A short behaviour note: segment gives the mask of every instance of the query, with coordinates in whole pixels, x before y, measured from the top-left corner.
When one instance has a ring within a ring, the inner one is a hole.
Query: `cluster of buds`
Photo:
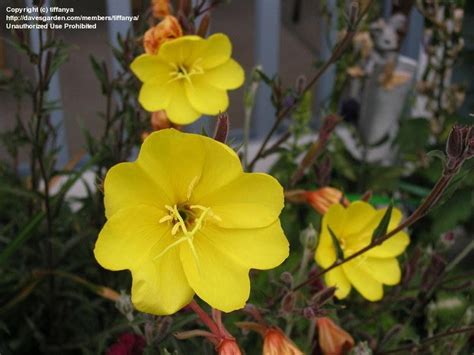
[[[474,126],[462,126],[455,123],[447,139],[446,148],[447,159],[445,169],[445,174],[454,174],[459,170],[465,160],[472,158],[474,155]]]

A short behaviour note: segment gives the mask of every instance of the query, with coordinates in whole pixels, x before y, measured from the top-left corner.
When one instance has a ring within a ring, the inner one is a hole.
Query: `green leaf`
[[[385,213],[372,235],[372,241],[374,241],[385,235],[387,232],[390,221],[392,214],[393,207],[393,203],[390,203]]]
[[[45,217],[45,212],[40,212],[32,219],[18,235],[14,240],[12,240],[0,254],[0,266],[4,264],[11,256],[14,252],[22,246],[27,240],[33,236],[36,229]]]
[[[446,156],[444,152],[440,150],[433,150],[429,152],[428,151],[427,156],[431,158],[436,158],[440,159],[440,160],[443,164],[443,166],[446,162]]]
[[[333,231],[329,226],[327,226],[329,233],[333,242],[334,246],[336,250],[336,254],[337,260],[343,260],[344,256],[343,252],[340,245],[337,237]]]

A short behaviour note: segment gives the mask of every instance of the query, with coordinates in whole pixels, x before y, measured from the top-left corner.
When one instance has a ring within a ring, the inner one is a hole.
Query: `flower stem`
[[[220,334],[219,328],[215,323],[204,310],[200,307],[198,303],[193,299],[189,305],[188,305],[198,316],[201,320],[209,329],[214,335],[219,336]]]
[[[374,2],[374,0],[370,0],[370,1],[363,10],[354,24],[349,27],[344,37],[335,47],[329,59],[323,64],[312,78],[302,90],[300,97],[303,97],[306,92],[314,86],[329,67],[337,61],[341,57],[345,50],[351,42],[356,33],[356,29]],[[299,100],[295,100],[292,104],[279,112],[270,130],[264,140],[255,156],[249,164],[248,168],[249,172],[253,170],[258,160],[265,155],[267,146],[271,138],[278,128],[284,119],[299,102]]]

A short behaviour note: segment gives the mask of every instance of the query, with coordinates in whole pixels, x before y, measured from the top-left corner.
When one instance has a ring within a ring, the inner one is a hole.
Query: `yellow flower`
[[[370,301],[380,300],[383,296],[383,285],[394,285],[400,282],[401,272],[396,256],[402,254],[409,243],[409,237],[405,232],[401,231],[380,245],[325,274],[326,285],[337,287],[336,296],[340,299],[346,298],[351,289],[351,285],[365,298]],[[346,209],[340,204],[332,205],[323,218],[320,239],[315,255],[316,262],[323,268],[327,268],[336,261],[337,253],[331,236],[328,227],[333,231],[346,258],[370,244],[373,233],[387,209],[376,210],[368,203],[361,201],[355,201]],[[389,232],[398,226],[402,217],[402,212],[394,207],[388,228]]]
[[[131,65],[131,69],[143,83],[139,96],[139,100],[142,106],[148,111],[166,110],[169,118],[172,122],[179,124],[188,124],[198,119],[202,114],[215,115],[227,109],[228,105],[228,97],[227,90],[235,89],[241,86],[244,80],[244,72],[240,65],[231,58],[232,47],[228,37],[223,34],[215,34],[206,39],[192,35],[183,37],[168,41],[160,46],[157,55],[144,54],[136,58]]]
[[[136,161],[118,164],[110,169],[104,181],[106,223],[101,231],[94,250],[95,257],[102,266],[110,270],[131,270],[133,280],[132,289],[132,302],[139,311],[156,314],[172,314],[190,302],[195,293],[214,308],[227,312],[242,308],[250,294],[249,268],[268,269],[276,267],[288,257],[288,243],[279,223],[279,215],[283,205],[283,190],[280,184],[269,175],[258,173],[244,173],[236,153],[224,144],[203,136],[183,133],[173,129],[165,129],[153,133],[145,140]]]

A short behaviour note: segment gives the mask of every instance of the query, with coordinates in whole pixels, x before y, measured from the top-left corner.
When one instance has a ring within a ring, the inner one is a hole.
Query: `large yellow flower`
[[[172,122],[179,124],[189,124],[199,118],[202,114],[215,115],[227,109],[228,105],[228,97],[227,90],[235,89],[241,86],[244,80],[244,72],[240,65],[231,58],[232,46],[227,36],[223,34],[215,34],[206,39],[194,35],[184,36],[167,42],[161,45],[157,55],[144,54],[136,58],[131,65],[131,69],[143,83],[139,96],[139,101],[146,110],[152,112],[164,109]]]
[[[269,175],[258,173],[243,173],[237,154],[227,146],[204,136],[182,133],[173,129],[165,129],[152,134],[145,140],[136,161],[118,164],[107,173],[104,184],[106,216],[108,220],[100,233],[94,251],[96,259],[105,268],[112,270],[130,269],[133,275],[132,301],[138,310],[155,314],[172,314],[190,302],[195,293],[213,307],[227,312],[244,307],[250,291],[249,268],[268,269],[278,266],[288,255],[288,243],[279,223],[279,215],[283,205],[283,191],[281,185]]]
[[[405,232],[401,231],[380,245],[346,263],[326,273],[325,280],[327,285],[337,287],[336,296],[340,299],[347,297],[351,289],[351,284],[366,299],[372,301],[380,300],[383,296],[383,285],[394,285],[400,282],[401,272],[396,256],[402,254],[409,243],[409,237]],[[356,201],[346,209],[340,204],[332,205],[323,218],[320,239],[315,255],[316,262],[324,268],[331,266],[337,259],[337,251],[330,233],[328,227],[332,230],[345,257],[349,256],[370,244],[373,233],[387,209],[376,210],[368,203],[361,201]],[[402,212],[394,207],[387,231],[392,230],[398,226],[402,217]]]

